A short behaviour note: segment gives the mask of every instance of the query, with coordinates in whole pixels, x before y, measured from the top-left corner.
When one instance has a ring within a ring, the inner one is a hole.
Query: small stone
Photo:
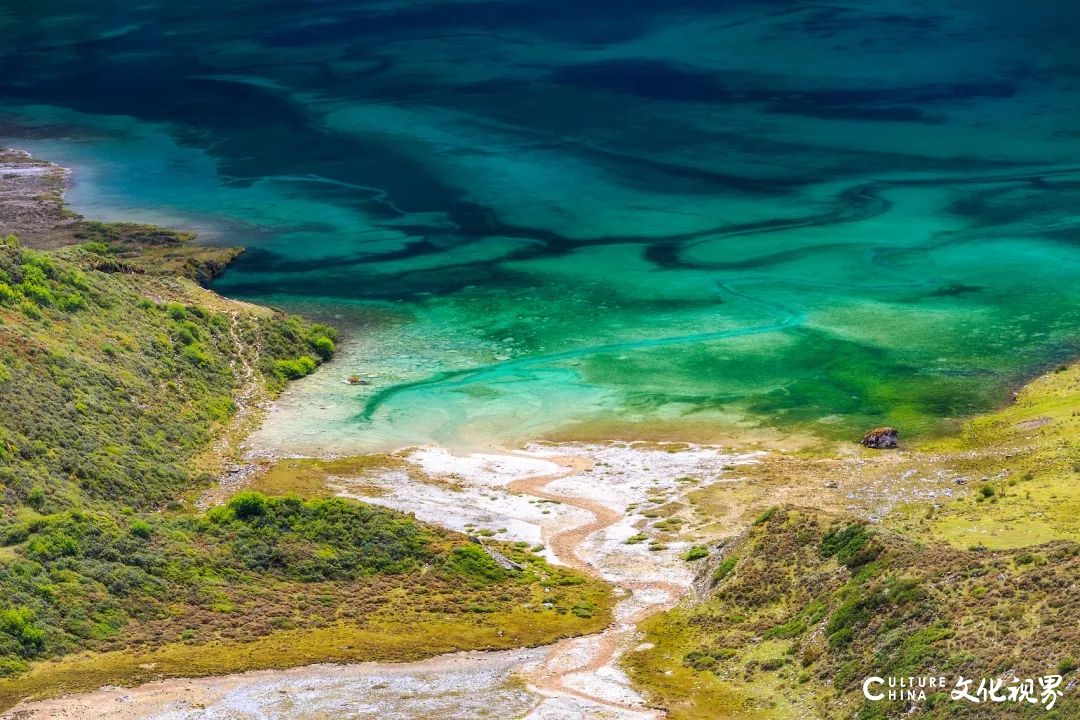
[[[889,427],[880,427],[869,431],[862,437],[861,444],[869,448],[876,449],[894,449],[898,447],[898,432],[895,428]]]

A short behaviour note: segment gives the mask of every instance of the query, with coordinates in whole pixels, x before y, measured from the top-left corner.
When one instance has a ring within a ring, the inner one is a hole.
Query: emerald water
[[[857,3],[552,0],[257,2],[81,2],[8,0],[0,10],[0,140],[75,168],[72,207],[92,217],[162,222],[199,229],[204,242],[243,244],[249,250],[214,286],[221,293],[330,318],[347,331],[338,360],[292,388],[255,440],[262,445],[307,452],[376,449],[431,442],[460,446],[511,444],[551,434],[662,432],[685,438],[737,425],[768,425],[844,438],[886,422],[911,437],[1002,402],[1012,384],[1076,355],[1080,345],[1080,52],[1080,14],[1068,3],[991,0],[939,3],[863,0]],[[342,382],[355,372],[371,381],[360,388]]]

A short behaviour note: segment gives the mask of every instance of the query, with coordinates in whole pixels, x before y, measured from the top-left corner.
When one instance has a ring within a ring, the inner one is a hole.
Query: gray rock
[[[869,431],[862,437],[861,444],[869,448],[876,449],[894,449],[898,447],[898,432],[895,428],[889,427],[880,427]]]

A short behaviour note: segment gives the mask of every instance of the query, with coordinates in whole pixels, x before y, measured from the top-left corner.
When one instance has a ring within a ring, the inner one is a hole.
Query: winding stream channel
[[[489,652],[463,652],[405,664],[316,665],[281,671],[260,671],[210,678],[164,680],[132,688],[105,688],[92,693],[17,707],[19,720],[42,720],[46,718],[139,720],[319,720],[326,718],[373,718],[399,720],[505,718],[536,720],[655,720],[664,714],[647,706],[619,668],[619,659],[638,645],[636,623],[679,602],[692,585],[693,569],[680,559],[690,542],[678,540],[659,552],[625,541],[646,523],[647,506],[680,501],[686,493],[713,483],[737,481],[737,466],[755,461],[755,455],[728,455],[715,448],[693,446],[676,453],[637,442],[598,445],[532,446],[521,452],[459,456],[437,447],[417,448],[406,457],[415,472],[385,471],[360,478],[339,478],[334,490],[343,495],[374,484],[384,492],[363,499],[416,513],[418,518],[462,530],[499,523],[507,528],[500,538],[543,542],[548,559],[602,577],[617,588],[613,623],[599,633],[565,640],[542,648]],[[695,519],[688,505],[679,515],[692,528]]]

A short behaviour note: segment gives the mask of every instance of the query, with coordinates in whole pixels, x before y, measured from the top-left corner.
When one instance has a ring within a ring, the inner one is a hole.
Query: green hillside
[[[458,649],[536,644],[604,626],[610,601],[605,585],[554,568],[521,548],[504,548],[524,569],[506,571],[466,537],[427,526],[399,513],[339,499],[272,498],[247,491],[204,513],[191,512],[183,494],[210,485],[221,465],[221,443],[242,410],[316,368],[334,352],[334,330],[280,312],[223,299],[192,282],[207,266],[196,247],[185,245],[172,233],[133,226],[99,226],[92,242],[50,251],[23,248],[11,237],[0,244],[0,547],[0,689],[0,706],[7,707],[21,699],[169,675],[207,674],[333,659],[405,658]]]
[[[703,594],[696,601],[648,620],[643,627],[654,648],[627,656],[630,673],[675,720],[714,718],[719,710],[744,719],[855,717],[859,720],[908,717],[913,706],[922,718],[1080,717],[1080,697],[1076,693],[1080,655],[1080,548],[1076,509],[1080,500],[1080,364],[1059,368],[1032,381],[1005,408],[967,421],[959,434],[918,449],[884,453],[844,450],[834,455],[777,456],[747,470],[769,494],[786,495],[790,504],[765,511],[744,535],[730,542],[702,574]],[[924,702],[864,701],[861,684],[866,676],[975,678],[973,693],[982,678],[1032,678],[1061,674],[1063,695],[1049,712],[1039,703],[971,703],[928,691]],[[843,510],[864,503],[884,516],[871,525]]]
[[[709,595],[704,602],[650,619],[644,627],[655,648],[631,656],[632,675],[672,710],[672,718],[713,718],[720,709],[748,718],[887,718],[907,716],[911,702],[869,702],[862,700],[861,683],[865,677],[941,676],[975,678],[1005,673],[1023,678],[1073,671],[1080,642],[1080,598],[1068,590],[1080,574],[1080,545],[1062,540],[1028,551],[957,550],[946,545],[928,547],[871,526],[804,509],[780,508],[766,514],[711,570]],[[946,702],[951,685],[944,693],[928,691],[921,718],[1029,717],[1066,718],[1080,713],[1080,701],[1067,693],[1048,714],[1041,705],[1021,707]]]
[[[0,399],[0,475],[6,495],[5,515],[16,514],[24,507],[44,513],[103,502],[147,509],[161,507],[200,479],[189,463],[236,410],[234,396],[244,382],[244,362],[254,362],[272,387],[310,371],[333,351],[333,330],[286,315],[227,302],[183,278],[135,273],[114,247],[96,242],[49,252],[18,248],[12,241],[0,248]],[[254,359],[249,348],[259,349]]]

